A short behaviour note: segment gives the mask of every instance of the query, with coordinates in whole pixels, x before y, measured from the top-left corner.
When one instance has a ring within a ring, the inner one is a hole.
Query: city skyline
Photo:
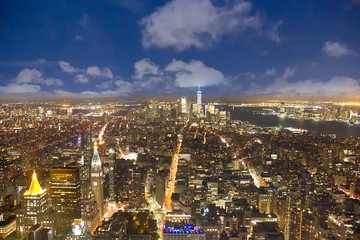
[[[360,1],[315,1],[305,2],[283,1],[231,1],[227,2],[204,0],[140,1],[95,1],[56,2],[4,1],[0,2],[0,94],[2,98],[31,97],[67,98],[112,97],[141,97],[161,95],[193,96],[199,84],[207,96],[253,96],[288,95],[305,96],[316,95],[341,97],[360,93],[360,70],[359,66],[360,34],[357,28],[360,22]]]
[[[78,240],[95,239],[128,240],[355,240],[360,238],[360,0],[80,0],[72,1],[0,0],[0,238],[12,240]]]

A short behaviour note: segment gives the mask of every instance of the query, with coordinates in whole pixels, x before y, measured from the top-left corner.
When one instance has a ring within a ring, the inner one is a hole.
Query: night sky
[[[160,1],[142,0],[40,1],[0,0],[0,96],[13,95],[96,96],[118,96],[176,94],[194,94],[200,84],[204,94],[231,95],[255,94],[342,95],[360,93],[360,0],[342,0],[257,0],[251,1],[221,0],[166,0]]]

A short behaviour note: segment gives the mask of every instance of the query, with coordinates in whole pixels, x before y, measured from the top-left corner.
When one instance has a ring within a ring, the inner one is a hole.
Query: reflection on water
[[[287,127],[300,128],[309,130],[312,134],[316,135],[327,134],[336,134],[337,137],[360,137],[360,125],[349,126],[348,124],[342,122],[328,121],[322,121],[304,120],[279,117],[275,115],[263,115],[258,113],[262,108],[235,108],[230,110],[231,112],[231,119],[236,120],[247,121],[256,125],[264,127],[274,127],[278,126]]]

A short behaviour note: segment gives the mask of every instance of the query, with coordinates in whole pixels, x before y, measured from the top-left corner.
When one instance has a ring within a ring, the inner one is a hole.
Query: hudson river
[[[360,137],[360,126],[358,125],[350,126],[346,123],[333,121],[320,121],[306,120],[294,119],[283,117],[279,117],[276,115],[263,115],[258,112],[267,112],[262,110],[262,108],[246,107],[235,107],[234,109],[230,108],[231,114],[231,119],[236,120],[247,121],[253,124],[264,127],[289,127],[305,129],[309,130],[311,134],[317,135],[326,134],[336,134],[337,137]]]

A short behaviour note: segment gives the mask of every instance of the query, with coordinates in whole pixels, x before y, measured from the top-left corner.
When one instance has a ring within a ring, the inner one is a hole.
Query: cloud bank
[[[63,82],[59,79],[55,78],[44,78],[42,74],[43,73],[36,69],[32,69],[26,68],[19,72],[16,78],[7,85],[5,86],[0,86],[0,92],[5,93],[36,93],[41,91],[41,85],[44,86],[62,86]]]
[[[340,57],[352,55],[355,55],[355,53],[344,44],[338,42],[334,42],[328,41],[324,44],[323,51],[323,52],[329,56],[334,57]]]
[[[223,85],[227,83],[223,74],[219,71],[213,68],[206,66],[202,61],[194,60],[187,62],[175,59],[164,68],[163,69],[159,68],[156,64],[145,58],[139,61],[134,64],[134,70],[135,74],[133,76],[134,84],[142,88],[151,88],[160,87],[168,90],[176,87],[185,88],[192,88],[200,86],[212,86]]]
[[[275,78],[274,82],[265,87],[261,87],[257,85],[253,85],[251,93],[264,94],[290,94],[311,95],[315,94],[320,95],[350,94],[360,93],[360,87],[359,80],[350,77],[340,76],[335,76],[326,81],[322,81],[319,79],[308,79],[296,81],[290,81],[295,76],[296,72],[295,68],[288,67],[281,76]]]
[[[208,86],[213,86],[222,85],[226,83],[224,75],[219,71],[213,68],[205,66],[203,62],[193,60],[187,63],[183,61],[173,60],[164,70],[169,73],[174,74],[175,78],[175,86],[183,88],[189,88],[201,86],[207,87]]]
[[[73,67],[70,63],[64,61],[60,61],[58,62],[59,66],[63,72],[71,74],[76,74],[74,79],[75,83],[88,83],[89,81],[89,77],[93,78],[97,77],[98,78],[106,78],[111,79],[113,78],[113,74],[111,70],[107,67],[101,68],[97,66],[90,66],[85,69],[77,68]]]
[[[95,66],[91,66],[84,69],[72,67],[69,63],[62,61],[59,62],[59,67],[64,73],[73,75],[76,83],[86,84],[96,78],[97,82],[84,91],[74,92],[62,88],[64,84],[59,78],[44,77],[43,72],[37,69],[25,68],[20,71],[8,84],[0,87],[0,93],[13,94],[29,94],[44,93],[74,97],[121,96],[140,93],[143,91],[151,91],[154,93],[173,93],[181,89],[193,89],[199,86],[205,87],[220,86],[228,92],[232,93],[281,94],[298,94],[303,95],[318,94],[324,95],[347,94],[360,94],[360,88],[359,79],[343,76],[334,76],[329,79],[318,79],[306,78],[303,80],[299,80],[294,77],[300,78],[295,74],[301,70],[290,67],[286,68],[282,73],[278,74],[276,68],[267,68],[261,73],[245,72],[235,76],[226,75],[217,69],[211,67],[198,60],[185,61],[174,59],[163,67],[159,66],[148,58],[144,58],[134,63],[134,72],[131,78],[132,81],[126,81],[118,76],[114,76],[111,70],[106,67],[102,68]],[[275,79],[267,84],[258,85],[256,82],[271,81],[271,79]]]
[[[105,67],[102,69],[96,66],[90,66],[92,67],[88,67],[86,71],[86,74],[90,76],[103,77],[109,78],[112,79],[113,77],[112,71],[107,67]]]
[[[144,76],[149,75],[159,75],[160,73],[159,69],[157,65],[146,58],[136,62],[134,65],[135,74],[134,77],[136,79],[142,79]]]
[[[72,67],[70,64],[70,63],[63,61],[59,61],[59,65],[62,71],[68,73],[72,73],[79,72],[80,70],[80,69]]]
[[[276,42],[280,41],[278,29],[282,22],[275,24],[269,24],[268,21],[264,21],[257,15],[252,15],[252,6],[250,2],[246,1],[235,1],[225,6],[216,6],[209,0],[173,0],[158,9],[150,15],[140,20],[140,24],[142,28],[142,43],[145,48],[153,47],[166,48],[172,47],[180,52],[191,47],[200,48],[205,48],[211,46],[214,42],[219,40],[222,36],[248,30],[252,30],[271,39]]]

